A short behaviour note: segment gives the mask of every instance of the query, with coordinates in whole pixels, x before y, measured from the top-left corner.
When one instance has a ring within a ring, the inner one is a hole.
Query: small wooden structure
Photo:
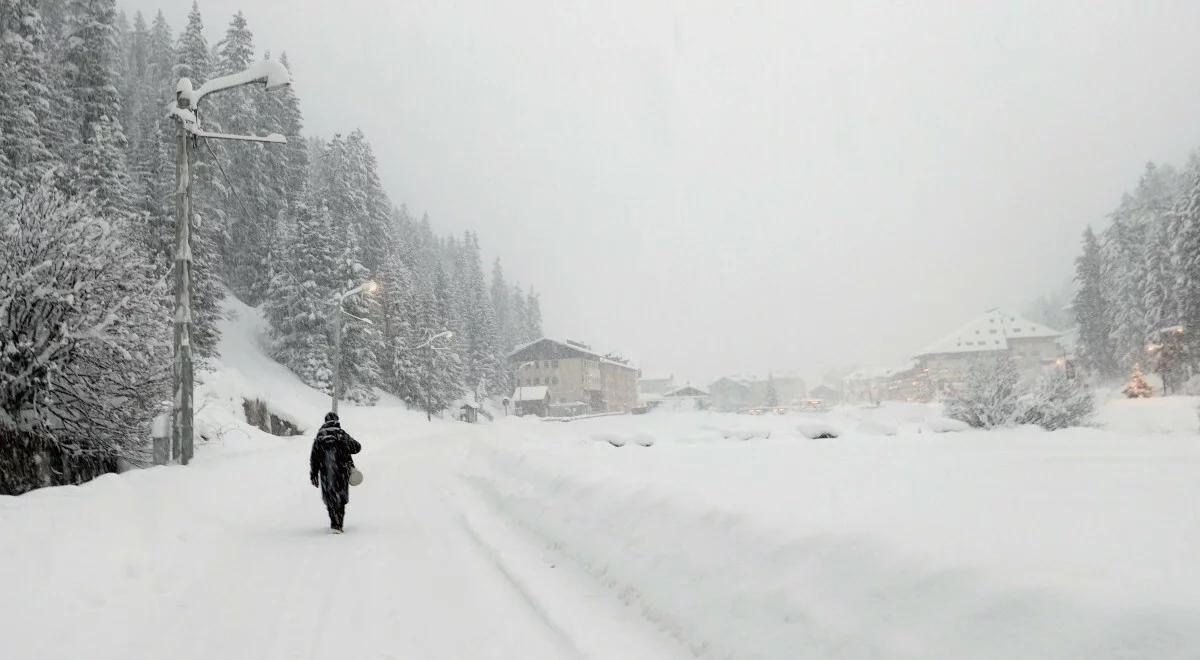
[[[548,386],[523,386],[518,388],[513,392],[512,400],[514,404],[515,412],[518,416],[533,415],[541,417],[547,416],[551,399]]]
[[[475,423],[478,421],[479,407],[477,404],[468,401],[463,404],[460,409],[460,420],[469,423]]]

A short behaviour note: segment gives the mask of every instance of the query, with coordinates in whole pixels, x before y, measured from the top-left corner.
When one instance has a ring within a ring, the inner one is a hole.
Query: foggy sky
[[[234,10],[243,9],[259,50],[288,51],[309,135],[363,129],[375,148],[387,192],[416,215],[427,210],[439,232],[477,230],[487,259],[499,255],[510,279],[534,285],[542,296],[546,332],[622,352],[650,371],[704,384],[723,373],[798,370],[813,378],[834,365],[897,363],[991,306],[1016,308],[1069,280],[1083,227],[1101,223],[1149,160],[1180,164],[1200,141],[1199,2],[682,2],[542,0],[487,2],[349,0],[291,3],[262,0],[210,0],[201,4],[211,44],[217,42]],[[125,11],[164,9],[174,31],[182,29],[190,2],[121,1]]]

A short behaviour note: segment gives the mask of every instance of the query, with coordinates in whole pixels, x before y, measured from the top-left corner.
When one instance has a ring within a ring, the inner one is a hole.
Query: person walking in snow
[[[320,487],[323,500],[328,511],[331,529],[336,533],[343,533],[345,507],[349,500],[349,483],[354,464],[352,456],[361,450],[361,445],[340,427],[338,415],[331,411],[325,416],[325,420],[314,440],[310,456],[310,481],[314,487]]]

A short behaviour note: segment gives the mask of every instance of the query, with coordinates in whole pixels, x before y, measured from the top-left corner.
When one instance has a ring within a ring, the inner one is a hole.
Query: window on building
[[[534,378],[533,381],[533,385],[540,385],[540,379],[538,378]]]
[[[557,369],[560,365],[558,360],[553,360],[552,363],[553,368]]]
[[[554,385],[560,384],[559,383],[559,378],[555,376],[556,377],[552,377],[552,381]]]
[[[544,368],[549,369],[551,365],[550,361],[548,360],[547,360],[543,362],[543,366]]]

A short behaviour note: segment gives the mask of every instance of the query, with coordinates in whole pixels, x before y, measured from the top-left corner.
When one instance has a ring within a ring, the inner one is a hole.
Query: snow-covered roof
[[[550,342],[570,351],[589,356],[603,363],[636,371],[638,367],[631,362],[624,363],[613,360],[596,351],[589,346],[576,341],[555,339],[548,337],[542,337],[533,341],[518,345],[507,355],[511,360],[518,354],[542,342]]]
[[[542,401],[548,396],[548,386],[542,386],[523,386],[516,388],[512,397],[513,401]]]
[[[925,348],[917,355],[947,354],[1009,350],[1009,340],[1036,338],[1058,338],[1061,333],[1048,327],[1002,310],[993,309]]]
[[[732,374],[720,378],[713,382],[714,385],[723,381],[728,381],[744,387],[748,387],[755,382],[765,380],[754,375],[748,374]]]
[[[707,396],[709,396],[708,392],[698,387],[690,385],[684,385],[684,386],[673,389],[664,393],[663,397]]]
[[[900,365],[892,366],[878,366],[859,369],[845,376],[845,380],[850,381],[870,381],[887,379],[916,368],[916,363],[911,361]]]

